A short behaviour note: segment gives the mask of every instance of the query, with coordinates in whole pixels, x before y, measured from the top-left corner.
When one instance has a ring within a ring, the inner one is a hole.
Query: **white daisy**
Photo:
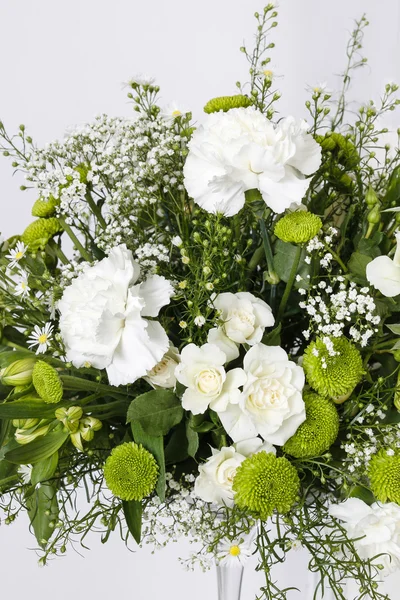
[[[18,472],[24,484],[31,484],[32,465],[20,465],[18,469]]]
[[[18,265],[19,261],[24,257],[28,248],[23,242],[19,241],[18,243],[17,241],[16,247],[11,250],[10,250],[9,254],[6,255],[6,258],[10,260],[8,267],[12,268]]]
[[[154,85],[155,81],[156,81],[155,78],[150,76],[146,74],[139,73],[130,78],[124,85],[125,86],[131,87],[133,85],[131,84],[136,84],[140,86],[150,85]]]
[[[166,106],[161,110],[160,114],[166,121],[173,122],[176,118],[184,116],[190,111],[182,106],[179,106],[176,102],[172,102]]]
[[[44,327],[35,326],[33,331],[28,339],[29,347],[30,348],[37,346],[36,354],[45,353],[49,347],[53,331],[53,327],[50,323],[46,323]]]
[[[219,545],[219,551],[217,557],[218,563],[223,566],[235,567],[236,566],[244,566],[249,557],[253,554],[254,549],[253,546],[254,536],[250,536],[248,540],[244,541],[243,539],[237,540],[230,540],[227,538],[223,539]]]
[[[17,280],[17,284],[15,287],[15,295],[20,296],[24,298],[29,294],[30,288],[28,282],[28,276],[26,272],[22,271],[20,275],[18,276]]]

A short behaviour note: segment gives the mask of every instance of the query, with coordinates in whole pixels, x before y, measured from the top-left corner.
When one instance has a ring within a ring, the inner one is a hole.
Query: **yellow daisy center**
[[[15,259],[18,260],[20,260],[24,255],[25,254],[21,251],[18,251],[15,255]]]
[[[41,344],[46,344],[48,340],[48,335],[46,334],[41,334],[38,338],[38,342]]]
[[[240,555],[241,551],[239,546],[238,545],[234,545],[230,547],[229,553],[230,555],[236,557]]]
[[[172,116],[177,117],[175,116],[180,116],[182,114],[180,110],[175,110],[172,112]]]
[[[272,77],[273,73],[273,72],[274,71],[267,69],[263,71],[264,76],[267,77]]]

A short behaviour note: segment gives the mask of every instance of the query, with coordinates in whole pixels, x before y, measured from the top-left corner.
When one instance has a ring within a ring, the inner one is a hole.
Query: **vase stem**
[[[217,565],[218,598],[218,600],[240,600],[243,574],[244,570],[243,566],[236,566],[234,567]]]

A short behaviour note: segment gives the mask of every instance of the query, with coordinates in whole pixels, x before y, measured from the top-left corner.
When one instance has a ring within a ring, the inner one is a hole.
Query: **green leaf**
[[[371,257],[356,251],[351,256],[348,262],[348,267],[351,273],[356,276],[365,279],[366,277],[366,266],[372,261]]]
[[[136,501],[123,501],[122,506],[128,528],[137,543],[140,544],[141,538],[142,516],[143,509],[142,502]]]
[[[186,428],[184,423],[180,423],[175,429],[172,433],[165,448],[165,464],[175,464],[183,461],[188,458],[188,442],[186,432]]]
[[[45,484],[35,487],[30,495],[26,497],[26,505],[28,509],[28,513],[35,536],[40,546],[44,549],[54,530],[51,524],[57,521],[59,512],[55,485]]]
[[[198,433],[194,431],[190,423],[189,419],[186,423],[186,433],[188,446],[187,448],[187,452],[190,457],[194,458],[198,450],[199,446],[199,438]]]
[[[50,479],[54,474],[57,468],[58,464],[58,451],[47,458],[43,460],[36,463],[33,467],[31,476],[31,480],[32,486],[42,482]]]
[[[62,431],[53,431],[42,437],[38,438],[26,445],[20,445],[16,448],[12,449],[5,453],[5,457],[7,461],[17,464],[34,464],[43,460],[49,457],[53,454],[65,443],[69,436],[69,434]]]
[[[400,324],[386,324],[386,325],[390,331],[396,335],[400,335]]]
[[[266,345],[273,346],[280,346],[281,344],[281,333],[282,325],[281,322],[278,326],[271,331],[267,333],[265,333],[262,339],[262,343]]]
[[[182,420],[184,412],[180,401],[171,390],[158,389],[146,393],[139,396],[132,401],[129,407],[127,415],[127,422],[138,422],[146,433],[156,437],[165,435],[176,425]]]
[[[135,442],[141,445],[153,454],[159,466],[159,475],[156,487],[156,491],[161,501],[165,501],[166,474],[165,467],[164,445],[163,436],[151,436],[144,431],[139,422],[132,422],[131,425],[132,434]]]
[[[0,404],[0,419],[17,419],[40,418],[54,418],[55,409],[54,405],[50,405],[44,402],[41,398],[34,396],[25,396],[21,398],[13,401]]]
[[[5,351],[0,353],[0,368],[4,368],[8,366],[12,363],[18,360],[35,356],[29,351],[11,351],[8,347],[7,351]]]
[[[287,282],[290,276],[291,271],[297,252],[297,246],[282,241],[278,239],[275,243],[274,248],[275,252],[274,259],[275,270],[282,281]],[[304,260],[306,253],[303,249],[300,260],[299,267],[297,272],[301,276],[303,281],[300,282],[302,287],[306,287],[307,277],[311,270],[311,266],[304,262]]]
[[[363,500],[366,504],[371,505],[375,500],[374,496],[371,491],[361,486],[354,486],[349,495],[356,498]]]

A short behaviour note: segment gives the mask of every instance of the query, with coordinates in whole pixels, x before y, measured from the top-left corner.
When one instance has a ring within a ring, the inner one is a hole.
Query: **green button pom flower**
[[[22,242],[28,246],[31,252],[36,252],[40,249],[43,249],[52,237],[61,232],[63,229],[58,219],[54,217],[49,218],[40,218],[33,222],[26,228],[21,237]]]
[[[341,402],[347,399],[361,379],[364,373],[361,354],[355,346],[343,336],[338,338],[331,337],[323,338],[318,338],[306,348],[302,365],[308,382],[312,388],[322,395],[330,397],[337,402]]]
[[[33,369],[32,376],[32,380],[36,391],[43,400],[47,403],[56,403],[60,402],[63,396],[63,385],[57,372],[51,365],[43,361],[37,361]]]
[[[239,95],[217,97],[208,101],[204,108],[204,112],[208,113],[208,114],[221,111],[226,112],[234,108],[239,108],[243,107],[246,108],[252,105],[253,103],[251,99],[244,95],[238,94]]]
[[[284,457],[278,458],[272,453],[261,451],[247,458],[238,468],[233,482],[234,500],[236,505],[240,508],[247,510],[256,517],[265,520],[272,515],[275,510],[279,513],[285,513],[289,511],[295,502],[299,491],[300,481],[295,467]]]
[[[107,485],[113,494],[123,500],[129,501],[134,500],[139,501],[151,494],[155,487],[158,476],[158,465],[153,455],[140,445],[138,445],[133,442],[127,442],[115,447],[106,461],[104,468],[104,474]]]
[[[304,398],[306,410],[306,421],[301,424],[295,433],[286,443],[283,447],[285,452],[297,458],[306,458],[315,456],[319,456],[329,449],[336,439],[339,431],[339,418],[337,410],[335,406],[330,399],[311,392],[304,394]]]
[[[368,470],[368,476],[370,480],[371,490],[378,501],[385,503],[389,501],[400,504],[400,454],[388,455],[387,450],[381,450],[371,459]]]
[[[285,242],[297,244],[302,244],[306,243],[316,236],[322,227],[322,220],[316,215],[306,211],[295,211],[297,212],[288,213],[276,223],[274,231],[275,235],[281,240]]]
[[[57,206],[59,205],[60,201],[56,199],[51,195],[47,200],[45,200],[40,198],[36,200],[32,208],[31,215],[37,217],[44,218],[51,217],[55,212]]]

